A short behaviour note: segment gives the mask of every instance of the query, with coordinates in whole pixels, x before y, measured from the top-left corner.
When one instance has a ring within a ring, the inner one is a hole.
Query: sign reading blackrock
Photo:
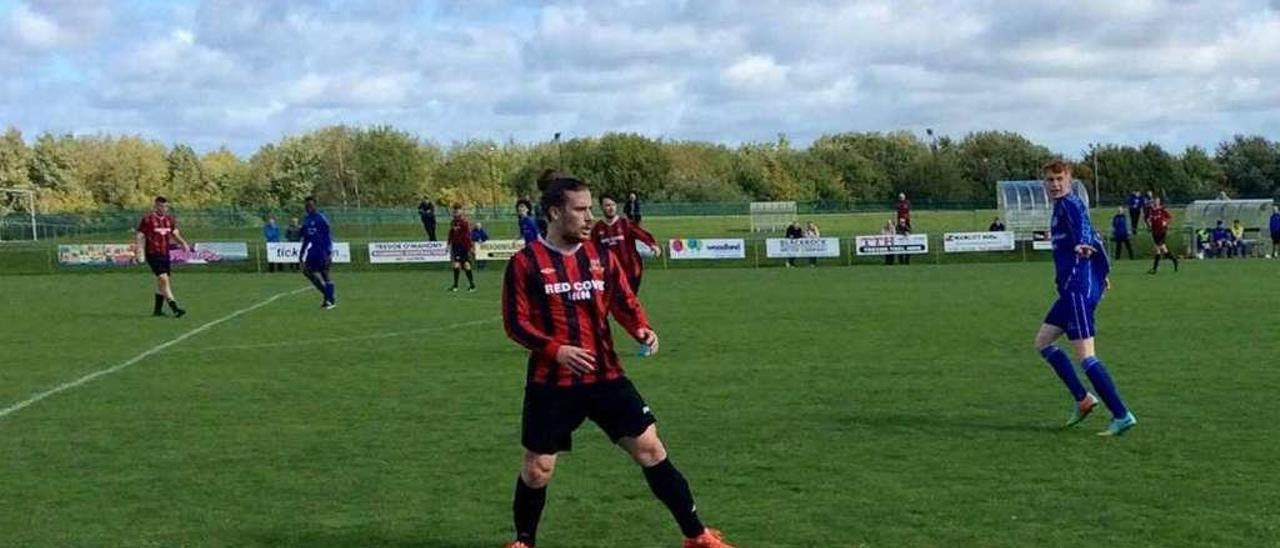
[[[855,253],[859,256],[875,256],[909,254],[928,254],[928,234],[911,234],[909,235],[872,235],[855,237]]]
[[[744,239],[670,239],[668,245],[670,258],[674,260],[697,259],[746,259],[746,245]]]
[[[474,252],[476,260],[509,260],[512,256],[523,248],[525,244],[523,240],[517,239],[511,240],[489,240],[482,243],[476,243]]]
[[[782,238],[772,238],[766,240],[766,257],[771,258],[782,258],[839,257],[840,253],[839,238],[800,238],[796,239]]]
[[[450,260],[447,243],[440,241],[404,241],[402,242],[372,242],[368,244],[369,263],[374,264],[447,262]]]
[[[268,263],[299,263],[299,253],[302,245],[298,242],[266,242]],[[351,263],[350,245],[346,242],[334,242],[331,263]]]
[[[944,233],[944,252],[949,253],[999,251],[1010,251],[1015,249],[1014,233],[1006,231],[998,232],[976,232]]]

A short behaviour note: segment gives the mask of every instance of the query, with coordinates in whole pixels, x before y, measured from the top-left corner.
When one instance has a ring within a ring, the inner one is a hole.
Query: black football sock
[[[170,298],[168,301],[169,308],[174,312],[179,312],[180,308],[176,300]]]
[[[470,288],[474,288],[475,286],[473,274],[471,270],[465,270],[465,274],[468,281]]]
[[[1178,269],[1178,259],[1172,253],[1168,253],[1167,255],[1168,259],[1172,261],[1175,271],[1175,273]]]
[[[546,500],[547,487],[535,489],[526,485],[522,478],[518,477],[516,487],[513,507],[514,521],[516,532],[516,540],[524,543],[530,546],[534,546],[536,541],[536,532]]]
[[[163,307],[165,300],[164,296],[160,294],[154,294],[154,302],[153,315],[159,315],[163,313]]]
[[[656,465],[643,469],[644,475],[652,491],[658,499],[665,504],[679,525],[683,535],[687,538],[694,538],[702,534],[705,528],[697,516],[695,504],[687,481],[671,462],[670,459],[666,459]]]
[[[453,286],[455,289],[458,285],[459,279],[459,269],[454,268],[453,273]]]
[[[1158,269],[1161,257],[1158,253],[1154,259],[1153,265],[1151,271],[1156,272],[1154,271],[1158,271]]]

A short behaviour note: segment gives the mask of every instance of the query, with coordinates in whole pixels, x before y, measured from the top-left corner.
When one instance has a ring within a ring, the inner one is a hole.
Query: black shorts
[[[616,380],[587,385],[563,388],[530,384],[526,386],[522,417],[522,445],[530,451],[540,454],[552,454],[572,450],[572,433],[588,418],[597,424],[614,444],[624,437],[637,437],[657,421],[629,378],[622,377]]]
[[[154,275],[158,276],[162,274],[169,274],[171,271],[171,266],[170,259],[167,253],[160,254],[156,253],[146,253],[145,258],[146,262],[150,268]]]
[[[1152,236],[1154,245],[1158,246],[1165,245],[1167,238],[1167,234],[1153,233]]]
[[[1280,247],[1280,233],[1273,233],[1272,236],[1272,240],[1273,246],[1278,247]]]
[[[451,258],[451,262],[458,263],[465,263],[471,260],[470,256],[471,256],[470,250],[460,249],[451,249],[450,254]]]

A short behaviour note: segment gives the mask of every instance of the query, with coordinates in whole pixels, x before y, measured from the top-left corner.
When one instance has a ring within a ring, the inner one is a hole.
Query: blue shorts
[[[320,272],[328,270],[330,263],[329,254],[321,251],[322,250],[308,249],[304,260],[304,266],[308,271],[315,272]]]
[[[1064,330],[1069,340],[1078,340],[1096,337],[1096,330],[1094,315],[1098,301],[1079,293],[1065,292],[1060,292],[1058,300],[1054,303],[1044,320],[1044,323],[1058,327]]]

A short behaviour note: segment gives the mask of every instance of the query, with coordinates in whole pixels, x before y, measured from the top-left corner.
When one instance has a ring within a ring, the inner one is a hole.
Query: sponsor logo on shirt
[[[591,300],[592,296],[592,292],[603,292],[605,288],[605,282],[602,280],[585,280],[587,281],[564,282],[560,282],[544,284],[544,290],[546,295],[556,295],[567,294],[567,299],[571,301],[576,301]]]

